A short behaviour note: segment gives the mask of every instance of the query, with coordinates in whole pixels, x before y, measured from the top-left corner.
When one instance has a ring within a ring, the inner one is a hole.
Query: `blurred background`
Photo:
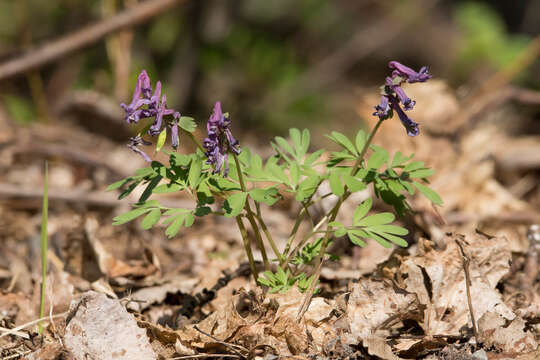
[[[161,80],[165,87],[169,106],[200,121],[205,121],[214,102],[220,99],[243,131],[255,131],[262,141],[293,126],[347,124],[360,121],[355,109],[357,98],[381,85],[388,72],[388,60],[398,60],[414,68],[427,65],[436,78],[442,78],[462,97],[481,86],[490,76],[513,62],[540,32],[540,3],[534,0],[496,1],[310,0],[287,1],[283,0],[220,0],[184,1],[162,1],[163,7],[131,28],[107,35],[31,69],[4,77],[0,67],[0,105],[5,115],[19,127],[38,122],[76,121],[91,130],[104,132],[110,126],[123,128],[119,121],[122,114],[113,105],[129,101],[140,69],[147,69],[153,82]],[[0,2],[0,63],[15,59],[30,50],[151,1],[125,0],[5,0]],[[540,88],[540,64],[536,62],[525,67],[512,81],[519,86],[534,89]],[[126,136],[126,126],[123,132],[108,134],[119,141]]]

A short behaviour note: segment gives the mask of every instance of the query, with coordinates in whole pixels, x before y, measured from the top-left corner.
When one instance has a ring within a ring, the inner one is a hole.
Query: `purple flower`
[[[171,140],[173,148],[178,148],[178,121],[181,114],[173,109],[167,109],[166,100],[166,95],[162,93],[162,85],[160,81],[157,81],[154,91],[152,89],[150,78],[145,70],[142,70],[138,78],[136,87],[134,91],[132,100],[129,105],[122,103],[121,106],[126,113],[125,118],[128,123],[136,123],[141,119],[155,117],[154,121],[147,131],[148,135],[153,136],[160,134],[164,126],[171,126]],[[139,154],[144,157],[146,161],[150,161],[150,158],[135,146],[141,145],[148,145],[152,144],[144,140],[139,136],[130,139],[128,147]],[[164,121],[164,117],[173,115],[173,120],[168,119]]]
[[[205,150],[205,155],[208,157],[207,164],[212,164],[214,168],[213,174],[220,173],[224,164],[224,176],[227,176],[229,170],[228,165],[228,152],[231,151],[236,154],[240,154],[239,142],[234,138],[230,129],[231,121],[228,114],[223,114],[219,100],[215,105],[213,112],[208,121],[207,124],[208,137],[203,140],[203,146]]]
[[[398,115],[409,136],[415,136],[419,134],[419,124],[415,122],[406,115],[405,111],[412,110],[416,103],[416,101],[410,99],[401,86],[405,82],[413,83],[418,82],[424,82],[433,77],[427,73],[427,67],[422,67],[418,73],[410,68],[396,61],[391,61],[388,66],[393,69],[392,76],[385,79],[385,84],[382,88],[381,102],[374,107],[376,111],[372,115],[378,116],[380,120],[385,120],[391,118],[395,110]],[[400,102],[404,106],[401,108]]]
[[[393,77],[398,76],[405,78],[409,83],[422,82],[426,81],[432,77],[428,72],[428,68],[425,66],[421,68],[419,72],[416,72],[412,69],[396,61],[389,62],[389,67],[392,69],[396,69],[392,72]]]
[[[147,162],[151,162],[151,160],[149,156],[144,152],[137,147],[141,145],[147,145],[145,146],[151,145],[151,143],[147,141],[146,141],[140,136],[135,136],[137,137],[132,137],[127,145],[131,150],[137,153],[143,157]]]

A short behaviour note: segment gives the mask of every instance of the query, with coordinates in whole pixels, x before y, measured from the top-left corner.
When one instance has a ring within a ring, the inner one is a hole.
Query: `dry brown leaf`
[[[381,336],[373,335],[369,335],[362,340],[363,345],[367,348],[370,355],[376,356],[384,360],[397,360],[402,359],[395,355],[392,351],[391,347],[386,342],[385,338]]]
[[[446,238],[446,250],[430,250],[422,256],[412,257],[402,263],[401,272],[408,275],[404,281],[407,291],[417,294],[420,303],[426,306],[424,318],[422,325],[427,335],[459,335],[459,330],[464,326],[471,327],[469,310],[466,293],[465,278],[461,256],[455,241],[459,236],[454,235]],[[473,235],[466,238],[469,244],[465,249],[471,260],[470,266],[471,282],[471,295],[475,317],[478,320],[486,311],[493,311],[509,320],[515,317],[511,310],[502,300],[502,296],[495,287],[504,274],[508,271],[511,255],[507,247],[506,239],[502,238],[488,239],[479,235]]]
[[[379,329],[386,327],[393,319],[414,318],[418,310],[418,300],[415,294],[400,291],[387,281],[376,281],[369,279],[362,279],[357,283],[353,284],[346,311],[351,331],[357,342],[362,341]]]
[[[158,265],[142,261],[133,261],[129,264],[117,259],[108,252],[96,234],[99,224],[97,220],[93,217],[88,217],[85,223],[85,229],[88,241],[95,254],[100,271],[108,277],[110,278],[133,277],[144,277],[159,274],[160,270]]]
[[[525,323],[523,319],[517,317],[508,324],[506,319],[493,312],[487,311],[478,321],[478,327],[480,334],[481,341],[488,346],[492,346],[506,353],[523,354],[534,351],[538,345],[533,334],[529,332],[524,331]]]

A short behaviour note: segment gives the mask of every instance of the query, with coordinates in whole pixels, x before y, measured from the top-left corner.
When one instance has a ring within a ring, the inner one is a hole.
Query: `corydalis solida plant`
[[[221,103],[217,102],[207,124],[207,135],[202,145],[193,137],[194,123],[182,121],[175,111],[166,109],[158,84],[153,92],[147,74],[142,72],[131,105],[123,105],[128,123],[144,117],[154,119],[146,132],[131,140],[133,147],[148,144],[141,136],[163,134],[157,130],[166,126],[163,117],[158,120],[158,114],[169,115],[168,126],[178,121],[177,131],[183,131],[199,148],[190,154],[169,153],[169,165],[155,161],[132,176],[112,184],[109,189],[125,188],[119,197],[124,197],[139,185],[147,185],[133,210],[114,219],[116,225],[122,224],[144,215],[141,225],[146,230],[159,223],[166,227],[165,233],[170,237],[175,236],[181,228],[191,226],[196,218],[210,214],[234,218],[239,229],[254,278],[272,291],[282,291],[296,285],[308,294],[306,299],[313,295],[323,261],[331,257],[326,250],[334,238],[346,236],[356,245],[365,246],[365,240],[372,239],[386,247],[409,245],[403,237],[408,233],[407,229],[392,223],[396,217],[390,212],[372,214],[373,199],[369,198],[357,205],[351,223],[345,224],[336,220],[344,201],[352,194],[371,186],[375,197],[392,206],[400,216],[410,208],[405,197],[420,192],[436,204],[442,204],[440,197],[426,185],[428,177],[434,173],[423,164],[398,152],[391,157],[386,150],[371,143],[381,124],[391,118],[395,110],[410,136],[419,134],[418,125],[404,114],[417,104],[407,96],[401,87],[404,82],[424,82],[431,77],[424,67],[418,72],[393,61],[389,65],[393,71],[382,89],[381,103],[374,108],[379,121],[368,135],[361,129],[353,139],[333,130],[328,136],[340,149],[332,152],[329,160],[322,160],[323,149],[310,152],[310,134],[308,130],[289,129],[289,140],[279,136],[271,143],[276,154],[265,160],[247,148],[241,148],[231,131],[231,117],[222,111]],[[265,223],[264,210],[282,200],[285,193],[292,193],[298,205],[296,219],[285,244],[277,244]],[[185,191],[195,200],[191,208],[169,208],[150,198],[152,194]],[[334,204],[329,212],[315,218],[312,207],[322,200],[333,196]],[[252,251],[253,245],[259,248],[265,270],[260,277]],[[299,236],[298,229],[303,222],[310,228],[305,235]],[[322,193],[321,184],[329,184],[330,193]],[[271,260],[278,264],[277,272],[271,272]],[[246,219],[254,235],[252,239],[247,233]],[[314,165],[322,165],[324,170],[316,170]],[[267,246],[273,252],[273,256],[267,255]]]

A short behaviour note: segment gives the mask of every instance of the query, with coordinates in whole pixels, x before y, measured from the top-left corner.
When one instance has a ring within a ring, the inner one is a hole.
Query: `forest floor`
[[[431,185],[445,201],[438,209],[422,198],[410,199],[414,212],[399,221],[410,230],[409,247],[387,249],[372,241],[363,248],[355,247],[346,239],[336,239],[330,251],[340,257],[322,270],[320,290],[300,322],[295,318],[304,296],[294,288],[285,293],[270,294],[255,286],[247,268],[240,236],[228,219],[206,218],[169,240],[162,229],[142,230],[137,222],[112,227],[112,218],[126,211],[134,198],[117,201],[118,193],[105,193],[106,185],[131,174],[145,163],[105,131],[95,132],[100,125],[98,116],[91,130],[84,123],[70,122],[16,126],[0,111],[0,287],[0,359],[117,359],[276,358],[441,359],[540,359],[540,274],[538,265],[540,248],[540,128],[526,110],[539,109],[538,95],[511,88],[475,100],[474,105],[461,103],[443,81],[433,81],[410,91],[419,103],[432,103],[428,109],[415,110],[414,117],[421,125],[421,136],[408,139],[397,119],[386,122],[374,141],[392,152],[412,153],[436,171]],[[40,234],[44,159],[49,159],[49,240],[44,332],[38,335],[41,273]],[[296,210],[286,202],[265,210],[265,218],[278,243],[283,247]],[[373,99],[358,99],[358,115],[369,120]],[[169,204],[181,206],[187,200],[178,195],[160,197]],[[350,198],[345,206],[355,207],[360,198]]]

